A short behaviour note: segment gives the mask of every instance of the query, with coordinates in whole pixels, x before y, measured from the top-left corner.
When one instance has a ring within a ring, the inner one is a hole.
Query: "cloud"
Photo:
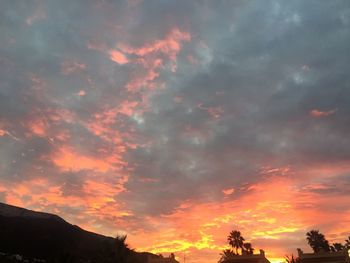
[[[117,50],[111,50],[109,51],[110,59],[113,61],[119,64],[125,64],[129,62],[129,61],[125,55],[119,51]]]
[[[317,118],[322,117],[326,117],[334,114],[335,112],[336,114],[337,109],[332,110],[328,111],[322,111],[315,109],[313,110],[311,110],[310,113],[311,116]]]
[[[225,195],[230,195],[234,193],[234,188],[230,188],[226,189],[222,190],[222,191],[224,194]]]
[[[98,159],[91,158],[87,156],[83,156],[77,153],[72,149],[68,147],[64,147],[58,150],[56,155],[53,158],[53,162],[57,167],[63,171],[73,171],[90,170],[94,170],[98,172],[105,172],[112,168],[110,166],[108,163]]]
[[[296,246],[307,249],[303,234],[310,229],[318,228],[334,241],[342,241],[348,228],[349,192],[350,122],[349,57],[349,9],[346,2],[293,1],[282,5],[276,0],[223,2],[169,1],[90,1],[84,2],[31,0],[21,4],[6,0],[0,4],[0,18],[3,32],[0,43],[0,146],[1,200],[30,208],[57,213],[73,223],[109,235],[127,232],[133,247],[163,253],[185,253],[190,262],[217,262],[221,250],[225,248],[227,233],[235,227],[257,248],[264,247],[270,258],[280,258],[295,251]]]
[[[62,62],[61,67],[62,72],[64,75],[68,75],[81,70],[85,70],[86,69],[86,65],[75,61],[66,60]]]

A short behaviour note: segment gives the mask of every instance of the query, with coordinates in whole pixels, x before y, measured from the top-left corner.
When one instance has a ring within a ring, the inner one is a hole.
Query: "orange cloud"
[[[121,102],[118,106],[112,108],[106,109],[102,112],[100,113],[96,113],[94,116],[96,120],[100,120],[103,123],[108,124],[112,124],[117,122],[117,118],[119,114],[128,116],[132,116],[136,111],[136,109],[139,103],[136,101],[130,101],[126,100]]]
[[[65,123],[73,123],[76,119],[75,115],[71,112],[67,110],[63,109],[56,109],[48,108],[43,110],[39,109],[35,109],[32,111],[24,122],[24,124],[29,131],[26,136],[30,137],[34,135],[40,137],[46,137],[52,140],[59,137],[62,141],[63,136],[67,138],[70,136],[67,131],[60,128],[55,127],[56,124]]]
[[[57,166],[63,171],[75,171],[75,172],[83,170],[91,170],[104,173],[114,168],[111,165],[103,160],[83,155],[78,153],[68,146],[65,146],[59,149],[52,159],[53,163]]]
[[[261,169],[260,173],[264,175],[286,175],[290,173],[291,171],[291,170],[290,166],[283,167],[279,167],[263,166]]]
[[[121,50],[125,52],[130,54],[134,54],[142,57],[148,54],[153,53],[159,51],[169,55],[171,59],[176,59],[176,54],[180,51],[181,47],[181,42],[186,41],[191,41],[191,35],[187,32],[181,32],[178,28],[174,28],[165,38],[161,40],[157,40],[152,43],[144,45],[143,47],[137,48],[133,48],[123,44],[120,45]]]
[[[0,136],[3,136],[7,134],[7,131],[6,131],[2,129],[0,129]]]
[[[129,62],[128,58],[122,53],[120,51],[116,50],[109,50],[110,59],[115,62],[119,64],[125,64]]]
[[[80,90],[76,95],[80,97],[82,97],[86,95],[86,92],[84,90]]]
[[[316,109],[314,109],[310,111],[310,115],[313,117],[319,118],[322,117],[326,117],[332,115],[336,113],[337,109],[335,109],[327,111],[323,111]]]
[[[75,122],[76,117],[74,113],[68,110],[64,109],[47,109],[47,114],[49,119],[54,122],[62,122],[71,123]]]
[[[169,59],[171,63],[171,70],[176,72],[176,58],[181,49],[183,42],[187,42],[191,40],[191,35],[187,32],[180,31],[178,28],[173,28],[170,32],[164,39],[156,40],[154,42],[146,44],[144,46],[136,48],[125,44],[119,44],[119,49],[126,53],[136,55],[140,57],[148,57],[156,53],[165,54]]]
[[[302,178],[287,176],[294,173],[290,171],[285,175],[285,168],[274,168],[270,166],[265,166],[261,173],[265,176],[265,180],[249,186],[234,190],[231,188],[223,190],[230,196],[224,196],[223,199],[206,203],[189,200],[182,202],[169,214],[158,216],[145,216],[141,225],[135,225],[127,220],[134,214],[117,201],[118,195],[126,190],[123,185],[128,181],[128,176],[118,176],[118,180],[110,181],[100,176],[89,176],[84,181],[81,194],[74,196],[65,196],[59,185],[54,185],[45,179],[36,179],[6,188],[6,201],[10,203],[58,213],[62,213],[59,206],[80,208],[81,213],[77,215],[60,214],[73,222],[77,222],[88,229],[110,235],[122,229],[128,233],[129,243],[140,251],[145,250],[155,253],[168,253],[175,252],[181,259],[185,252],[187,260],[196,263],[216,262],[219,258],[219,252],[227,247],[227,235],[231,229],[239,229],[247,240],[253,243],[256,249],[262,248],[266,250],[267,256],[273,262],[282,261],[285,254],[295,253],[296,245],[286,246],[280,244],[291,238],[302,240],[301,246],[304,250],[307,246],[302,233],[316,224],[322,224],[330,227],[321,230],[328,236],[332,236],[330,241],[334,242],[341,241],[343,237],[338,235],[347,229],[347,223],[350,219],[348,212],[334,206],[348,207],[350,197],[336,194],[332,196],[323,196],[312,190],[324,190],[326,186],[319,183],[310,183],[304,182],[306,176]],[[93,164],[85,165],[92,158],[87,158],[68,152],[68,156],[73,158],[78,164],[82,160],[82,167],[75,167],[70,163],[64,166],[74,170],[89,168],[94,172],[105,171],[99,165]],[[334,207],[330,210],[325,210],[324,207]],[[283,177],[275,176],[284,173]],[[307,185],[300,188],[300,184]],[[31,196],[30,200],[25,196]]]
[[[106,141],[114,144],[115,155],[111,155],[114,159],[118,159],[120,164],[123,164],[122,158],[120,157],[120,153],[125,152],[126,147],[134,148],[137,146],[133,142],[133,129],[131,126],[129,131],[124,131],[122,132],[114,128],[115,124],[125,125],[123,121],[124,121],[122,116],[133,117],[134,115],[142,113],[142,108],[141,110],[139,106],[139,102],[135,101],[130,101],[127,100],[120,102],[118,106],[110,108],[106,108],[94,114],[91,119],[86,122],[81,123],[92,133],[97,136]]]
[[[37,119],[30,120],[28,123],[28,127],[30,131],[34,134],[38,136],[43,137],[47,135],[48,124],[46,119],[44,118],[35,118]]]
[[[224,194],[225,195],[229,195],[233,194],[235,190],[233,189],[235,188],[230,188],[226,189],[222,190],[222,191]]]
[[[0,180],[0,192],[5,191],[5,201],[9,204],[25,207],[36,210],[54,213],[59,215],[71,222],[75,222],[84,227],[85,229],[102,233],[106,233],[111,230],[97,222],[109,221],[111,224],[116,218],[131,214],[131,212],[123,208],[116,199],[117,195],[124,190],[123,184],[127,181],[127,177],[121,176],[119,179],[105,182],[99,178],[87,178],[83,185],[81,191],[71,194],[64,194],[62,189],[65,185],[55,184],[44,178],[37,178],[20,183],[11,183]],[[61,210],[62,207],[81,210],[82,212],[78,214],[66,213]],[[112,232],[117,234],[118,226]],[[12,186],[5,189],[2,185]],[[114,235],[109,232],[108,235]]]
[[[179,206],[172,214],[164,215],[160,218],[148,218],[150,224],[156,227],[153,233],[136,232],[135,236],[130,236],[131,244],[141,249],[147,250],[157,253],[168,253],[175,252],[181,256],[185,251],[189,261],[194,262],[215,262],[220,258],[219,253],[227,247],[227,243],[226,238],[230,230],[234,228],[240,229],[243,233],[247,240],[251,241],[256,249],[261,248],[265,248],[269,258],[278,258],[284,255],[277,252],[286,253],[290,251],[276,251],[276,247],[271,247],[258,239],[264,238],[279,239],[282,234],[293,233],[302,227],[300,220],[296,217],[291,218],[290,215],[295,214],[293,205],[294,195],[290,186],[292,182],[290,179],[284,179],[272,178],[266,182],[256,184],[253,191],[251,190],[237,199],[224,199],[218,202],[202,203],[187,201]],[[226,189],[229,193],[233,194],[233,189]],[[154,240],[151,245],[148,240]]]
[[[132,78],[126,86],[126,88],[129,92],[134,93],[140,91],[145,88],[148,88],[149,90],[153,90],[157,87],[161,87],[161,85],[156,86],[154,83],[154,80],[159,77],[159,72],[158,74],[157,70],[162,67],[162,61],[161,59],[157,59],[150,62],[141,62],[145,65],[145,70],[144,70]]]
[[[238,194],[235,198],[225,198],[220,201],[205,203],[197,203],[193,201],[187,201],[181,204],[170,214],[164,215],[160,218],[150,217],[146,220],[155,228],[154,232],[138,232],[130,236],[131,244],[138,248],[151,251],[155,253],[169,253],[174,252],[178,255],[186,254],[187,260],[193,262],[216,262],[219,258],[219,252],[227,247],[226,237],[231,229],[239,229],[247,240],[253,243],[255,249],[264,248],[271,262],[281,262],[285,254],[296,253],[296,248],[301,247],[307,251],[307,243],[303,233],[316,224],[330,226],[321,230],[328,236],[338,236],[331,242],[339,242],[343,238],[336,234],[342,233],[347,228],[346,223],[350,219],[346,209],[342,211],[341,207],[347,207],[350,197],[339,194],[332,197],[323,196],[319,194],[310,192],[300,192],[298,185],[304,182],[304,178],[286,176],[285,168],[274,168],[268,167],[267,171],[275,176],[269,177],[264,181],[243,189],[244,194],[239,195],[239,189],[233,193],[232,189],[224,189],[225,193]],[[324,189],[318,184],[314,184],[307,189]],[[324,207],[334,207],[336,203],[340,209],[324,210]],[[282,244],[291,240],[295,240],[288,246]],[[276,174],[285,174],[282,178]],[[150,245],[149,240],[155,240]],[[342,222],[339,222],[338,218],[342,218]]]
[[[6,135],[11,137],[13,139],[17,141],[19,141],[19,138],[16,137],[7,130],[3,128],[5,125],[1,123],[0,124],[0,137],[2,137]]]

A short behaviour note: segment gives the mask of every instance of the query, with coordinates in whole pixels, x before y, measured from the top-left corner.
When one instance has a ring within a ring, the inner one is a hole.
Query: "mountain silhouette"
[[[138,253],[128,248],[123,240],[105,236],[87,231],[75,225],[70,224],[60,217],[56,215],[42,212],[37,212],[14,206],[0,203],[0,252],[14,255],[18,254],[28,258],[34,258],[43,259],[47,262],[96,262],[100,263],[117,262],[147,262],[148,256],[158,257],[150,253]]]

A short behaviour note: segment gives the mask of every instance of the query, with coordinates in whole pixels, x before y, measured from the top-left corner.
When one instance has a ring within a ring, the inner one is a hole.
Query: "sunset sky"
[[[270,260],[276,262],[287,254],[295,253],[298,246],[309,252],[304,234],[311,229],[319,229],[330,242],[343,242],[350,232],[350,1],[276,0],[236,1],[144,0],[115,1],[109,0],[1,0],[0,9],[0,201],[36,210],[58,214],[69,222],[88,230],[112,236],[126,232],[131,248],[167,255],[173,251],[182,263],[184,254],[188,263],[210,263],[219,261],[221,251],[227,247],[227,234],[235,228],[257,249],[264,248]]]

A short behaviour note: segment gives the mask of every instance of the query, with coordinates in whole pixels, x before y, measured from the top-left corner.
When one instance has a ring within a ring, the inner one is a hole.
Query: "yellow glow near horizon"
[[[280,263],[285,262],[285,259],[283,258],[268,258],[271,263]]]

